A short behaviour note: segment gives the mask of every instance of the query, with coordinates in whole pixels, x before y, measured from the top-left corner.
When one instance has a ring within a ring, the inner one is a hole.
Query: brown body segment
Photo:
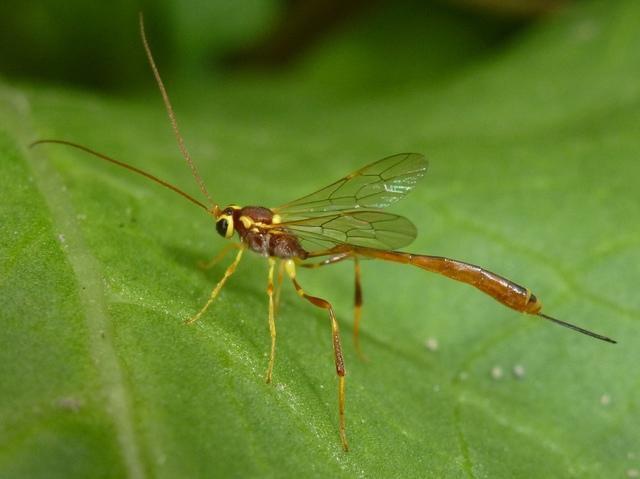
[[[492,297],[504,305],[517,311],[536,315],[542,309],[542,304],[530,290],[502,276],[475,265],[444,257],[397,252],[358,248],[357,252],[361,255],[390,261],[413,265],[425,270],[443,275],[449,278],[466,283],[473,286]]]

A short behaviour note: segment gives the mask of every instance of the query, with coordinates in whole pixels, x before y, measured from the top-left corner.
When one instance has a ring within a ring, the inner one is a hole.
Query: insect
[[[401,199],[416,187],[427,171],[427,161],[423,155],[415,153],[393,155],[370,164],[313,193],[275,208],[231,205],[223,208],[213,201],[193,162],[181,136],[173,109],[146,38],[143,19],[140,14],[140,33],[147,57],[161,94],[180,150],[208,204],[202,202],[169,183],[135,167],[78,144],[64,140],[46,139],[34,142],[31,146],[56,143],[72,147],[141,175],[177,193],[204,210],[213,217],[217,233],[225,239],[239,239],[223,250],[221,257],[233,248],[237,249],[235,258],[211,292],[204,306],[185,323],[191,324],[202,317],[236,269],[245,251],[249,250],[265,257],[268,262],[267,294],[268,298],[268,321],[271,341],[266,381],[272,380],[276,348],[276,319],[279,295],[284,275],[288,276],[299,296],[319,308],[326,310],[331,328],[331,338],[338,381],[339,433],[343,449],[348,450],[345,421],[345,368],[338,322],[332,304],[325,299],[307,294],[296,277],[296,267],[317,268],[348,260],[354,261],[355,290],[354,342],[360,355],[359,335],[362,301],[359,259],[369,258],[411,265],[469,284],[514,310],[539,317],[603,341],[615,343],[612,339],[542,313],[542,303],[530,290],[486,269],[454,259],[397,251],[413,242],[417,233],[413,223],[401,216],[383,211],[384,208]]]

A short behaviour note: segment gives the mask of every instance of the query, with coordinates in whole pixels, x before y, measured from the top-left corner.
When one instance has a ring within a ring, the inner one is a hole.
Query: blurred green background
[[[577,477],[633,477],[640,469],[640,442],[637,431],[640,300],[636,292],[639,271],[640,5],[635,0],[602,1],[276,1],[256,0],[241,2],[4,2],[0,15],[0,477]],[[48,137],[76,141],[152,172],[197,196],[198,191],[178,151],[139,41],[137,13],[144,10],[148,37],[171,96],[187,144],[213,197],[220,203],[277,205],[312,191],[369,162],[402,151],[423,152],[430,161],[430,173],[419,188],[390,210],[411,218],[420,232],[410,251],[449,256],[479,264],[528,286],[545,302],[545,312],[618,339],[620,345],[608,345],[509,310],[468,287],[416,270],[368,261],[363,264],[364,308],[362,344],[369,361],[358,360],[352,345],[352,267],[347,264],[299,273],[304,289],[333,302],[341,324],[347,367],[347,431],[352,451],[343,454],[338,437],[336,387],[329,328],[323,313],[300,301],[286,284],[282,295],[274,385],[264,384],[268,345],[265,261],[249,254],[205,318],[190,329],[181,323],[202,305],[227,264],[204,271],[195,266],[224,246],[209,219],[176,196],[132,174],[56,145],[27,149],[31,140]]]
[[[190,77],[196,72],[228,74],[230,70],[258,68],[281,73],[316,60],[320,52],[339,48],[330,55],[335,56],[350,44],[350,48],[361,47],[351,68],[379,68],[381,58],[393,58],[402,62],[377,74],[382,78],[401,79],[412,69],[416,79],[423,81],[429,71],[436,75],[435,61],[451,65],[470,60],[471,54],[508,41],[509,37],[565,3],[557,0],[537,0],[493,2],[486,0],[469,0],[426,2],[404,0],[395,5],[380,0],[376,2],[324,0],[300,1],[251,0],[243,2],[121,2],[103,6],[84,2],[70,2],[63,8],[55,1],[25,2],[18,5],[5,4],[2,11],[3,27],[0,36],[2,71],[12,76],[21,76],[109,90],[127,91],[145,84],[148,79],[146,63],[139,61],[140,49],[132,48],[138,40],[138,32],[131,28],[131,20],[141,11],[145,13],[156,56],[162,59],[164,74]],[[449,27],[458,33],[445,44],[435,45],[427,41],[437,39]],[[352,77],[347,70],[342,76]]]

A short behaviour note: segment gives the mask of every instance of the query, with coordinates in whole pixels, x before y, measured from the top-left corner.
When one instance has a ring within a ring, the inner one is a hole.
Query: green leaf
[[[466,20],[438,10],[415,16],[392,7],[323,48],[288,76],[243,76],[182,82],[169,88],[186,141],[214,198],[221,203],[276,205],[306,194],[373,160],[402,151],[425,152],[432,165],[423,185],[389,210],[411,217],[421,233],[409,251],[449,256],[479,264],[530,287],[545,303],[544,312],[619,339],[616,347],[507,309],[471,288],[406,266],[363,261],[364,310],[361,341],[368,361],[358,360],[351,342],[353,269],[349,264],[298,272],[303,288],[334,303],[341,326],[347,369],[347,431],[352,451],[342,452],[338,435],[337,394],[329,325],[325,313],[300,300],[286,283],[278,319],[278,343],[273,385],[263,383],[268,359],[266,260],[248,254],[209,312],[191,328],[182,323],[201,307],[232,256],[208,271],[197,268],[197,261],[212,258],[224,244],[209,217],[156,184],[57,144],[27,149],[29,141],[50,137],[78,141],[199,194],[176,147],[157,95],[112,97],[42,86],[0,87],[0,300],[0,477],[590,477],[622,477],[640,468],[640,443],[637,430],[640,299],[636,292],[640,259],[638,167],[640,104],[640,5],[631,1],[585,4],[549,18],[497,49],[482,28],[470,28]],[[436,51],[411,51],[412,45],[428,45]]]

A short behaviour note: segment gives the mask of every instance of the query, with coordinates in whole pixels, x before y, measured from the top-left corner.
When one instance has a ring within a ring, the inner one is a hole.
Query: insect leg
[[[227,269],[224,274],[223,278],[218,282],[212,291],[209,298],[204,306],[200,310],[196,315],[185,321],[186,324],[191,324],[198,320],[206,311],[208,308],[216,298],[226,281],[234,272],[243,255],[244,249],[243,247],[240,247],[235,259]]]
[[[228,244],[212,259],[208,261],[198,261],[198,267],[202,269],[210,269],[215,266],[218,262],[224,258],[229,251],[235,248],[242,248],[241,244],[232,242]]]
[[[277,281],[275,291],[275,314],[277,315],[279,307],[283,280],[284,276],[284,262],[280,261],[278,269]]]
[[[348,259],[352,255],[349,253],[339,253],[324,260],[319,262],[313,263],[299,263],[300,266],[305,268],[312,269],[316,269],[320,267],[332,264]]]
[[[363,361],[365,358],[360,347],[359,336],[359,329],[361,318],[361,313],[363,300],[360,273],[361,273],[359,260],[357,256],[354,256],[355,287],[354,300],[354,322],[353,339],[357,354]]]
[[[328,311],[332,332],[332,338],[335,360],[336,372],[338,376],[339,386],[338,392],[339,406],[339,431],[342,444],[344,450],[348,452],[348,445],[346,437],[345,418],[345,370],[338,324],[336,318],[332,305],[327,301],[321,298],[309,295],[304,291],[296,279],[295,262],[290,259],[285,262],[285,268],[288,275],[291,279],[298,295],[316,306],[324,309]]]
[[[349,252],[343,252],[330,257],[320,262],[314,263],[304,263],[300,264],[302,267],[315,269],[324,266],[336,263],[349,258],[353,257],[354,259],[355,274],[354,323],[353,338],[356,351],[361,360],[365,360],[366,359],[361,350],[359,339],[359,329],[361,317],[362,303],[362,292],[360,276],[360,266],[358,257]]]
[[[273,280],[276,261],[274,257],[269,257],[268,260],[269,266],[268,279],[267,292],[269,300],[269,326],[271,341],[270,357],[266,377],[266,382],[270,383],[272,378],[272,374],[275,358],[276,331],[275,320],[274,291],[274,284]]]

